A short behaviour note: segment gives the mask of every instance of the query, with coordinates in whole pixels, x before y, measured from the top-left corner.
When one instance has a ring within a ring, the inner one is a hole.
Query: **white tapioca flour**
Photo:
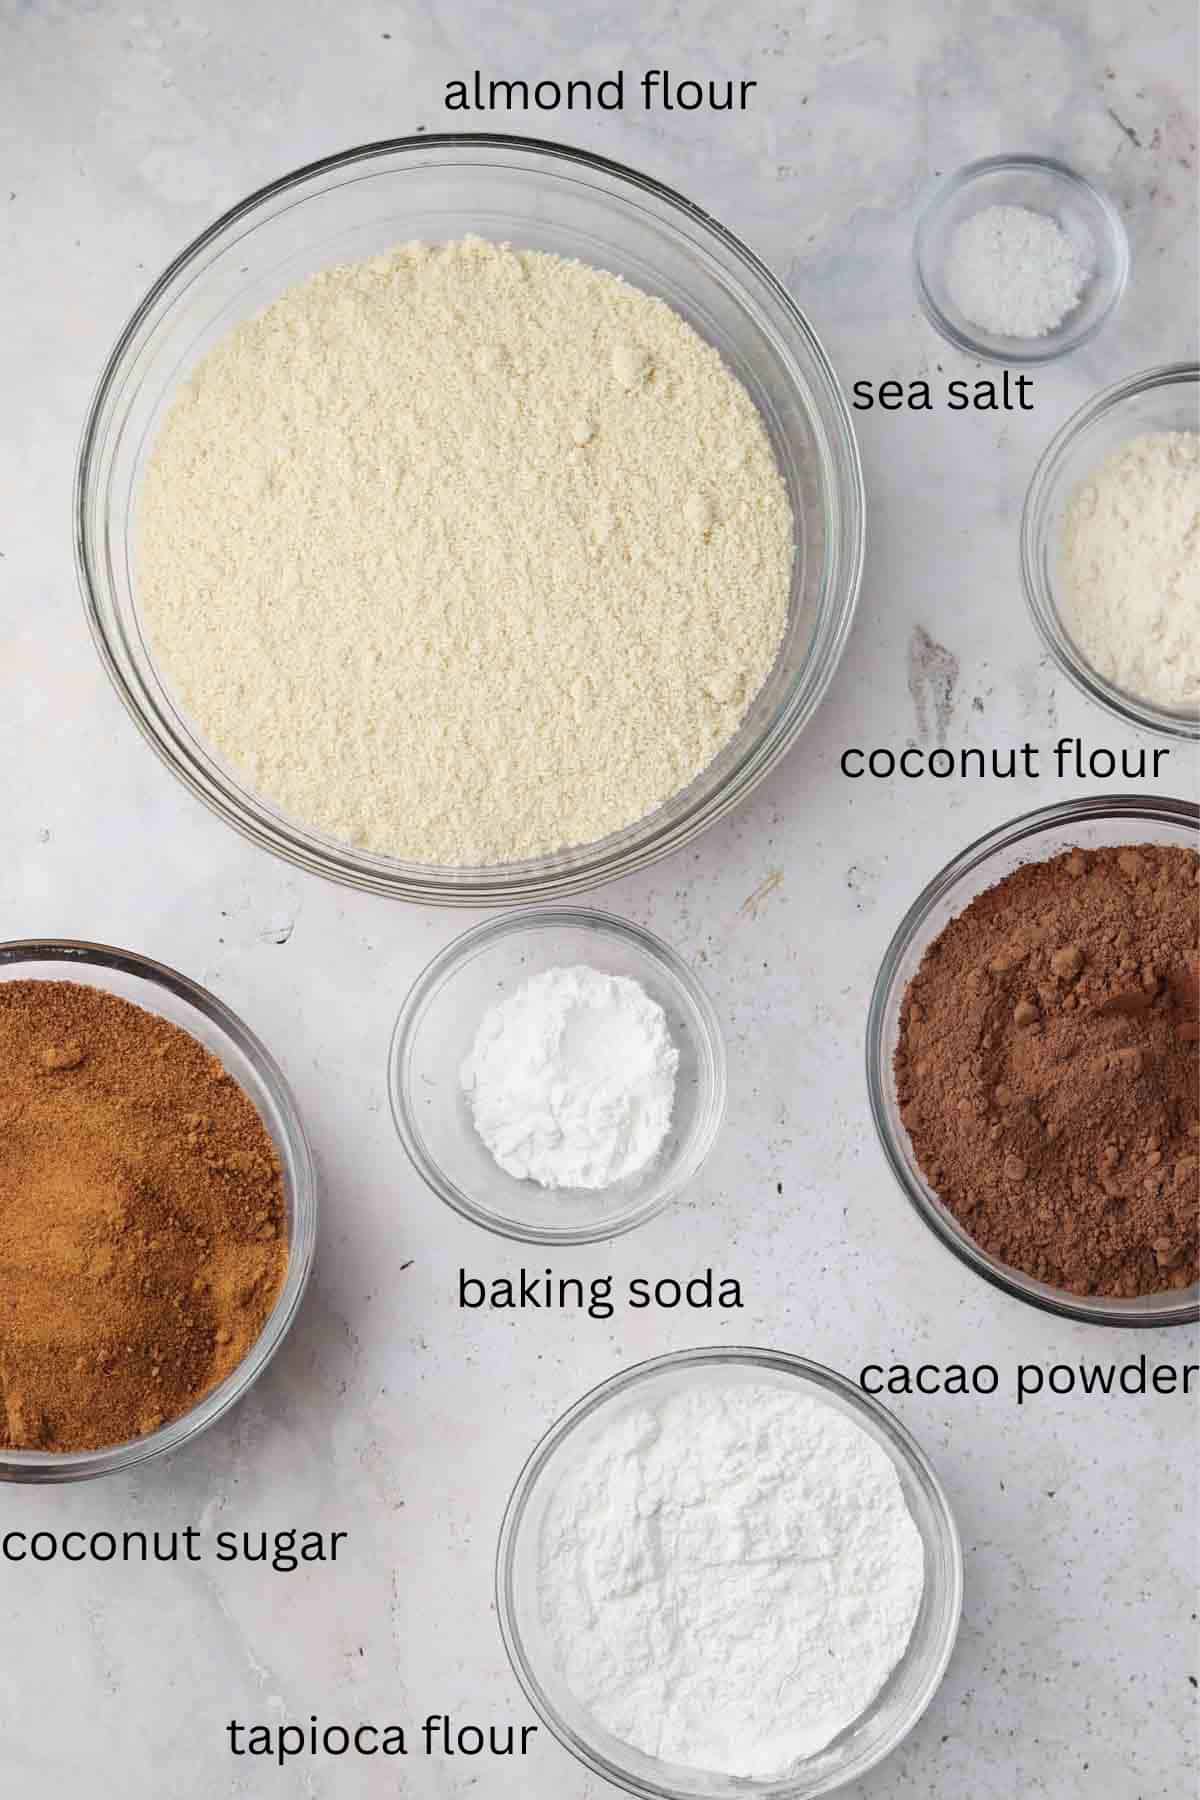
[[[563,1678],[576,1699],[616,1737],[665,1762],[748,1778],[782,1778],[826,1745],[865,1711],[905,1652],[925,1586],[923,1545],[890,1459],[866,1432],[830,1405],[779,1388],[712,1381],[645,1405],[614,1411],[552,1495],[541,1530],[539,1605]]]
[[[650,1164],[666,1138],[671,1121],[679,1056],[661,1006],[634,980],[578,965],[548,969],[527,981],[484,1015],[460,1076],[477,1131],[501,1168],[515,1177],[555,1188],[603,1189],[636,1174]]]
[[[688,784],[732,737],[773,665],[786,624],[793,544],[792,508],[756,407],[713,350],[665,303],[581,263],[470,239],[438,246],[410,244],[369,262],[326,270],[286,293],[215,346],[181,389],[153,448],[139,498],[138,598],[154,657],[196,728],[245,781],[292,818],[371,850],[438,865],[500,864],[596,840],[640,818]]]
[[[1063,624],[1087,659],[1100,674],[1124,690],[1161,706],[1188,709],[1200,708],[1200,434],[1193,431],[1144,432],[1118,448],[1077,489],[1067,507],[1062,544]]]

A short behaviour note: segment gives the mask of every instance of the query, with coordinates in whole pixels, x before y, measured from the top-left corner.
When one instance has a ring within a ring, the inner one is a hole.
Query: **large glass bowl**
[[[1066,511],[1078,487],[1112,454],[1131,439],[1145,432],[1200,431],[1200,364],[1181,363],[1149,369],[1105,389],[1070,418],[1049,444],[1036,469],[1025,504],[1021,532],[1022,573],[1027,600],[1035,624],[1056,664],[1084,694],[1128,725],[1185,740],[1200,738],[1200,715],[1195,708],[1169,708],[1118,687],[1088,661],[1066,627],[1060,606],[1060,562]]]
[[[812,1800],[863,1776],[899,1744],[927,1709],[949,1664],[961,1613],[964,1568],[959,1537],[944,1489],[919,1446],[895,1418],[849,1380],[817,1363],[782,1353],[741,1347],[690,1350],[654,1359],[617,1374],[578,1401],[544,1436],[519,1476],[502,1526],[497,1559],[497,1610],[504,1642],[516,1676],[541,1719],[582,1765],[642,1800]],[[648,1404],[686,1388],[715,1382],[731,1386],[775,1386],[832,1406],[869,1435],[891,1460],[924,1548],[926,1585],[905,1655],[867,1710],[828,1746],[783,1780],[759,1781],[670,1765],[617,1739],[586,1712],[559,1676],[538,1603],[539,1540],[546,1511],[562,1475],[584,1454],[597,1431],[617,1412]]]
[[[996,1287],[1049,1313],[1098,1325],[1159,1327],[1200,1319],[1200,1287],[1128,1298],[1076,1294],[1055,1288],[997,1259],[978,1245],[926,1180],[918,1164],[900,1114],[893,1071],[903,997],[928,948],[971,901],[1025,863],[1044,861],[1077,846],[1086,849],[1144,843],[1196,848],[1200,808],[1184,801],[1146,796],[1107,796],[1055,804],[1019,817],[970,844],[927,885],[902,920],[884,957],[873,993],[867,1025],[867,1078],[872,1115],[887,1161],[918,1216],[961,1261]]]
[[[397,1020],[389,1060],[389,1094],[398,1134],[413,1165],[435,1194],[467,1218],[509,1238],[548,1244],[578,1244],[613,1237],[648,1221],[688,1188],[707,1158],[723,1121],[726,1097],[726,1061],[720,1026],[712,1003],[688,966],[669,946],[641,927],[606,913],[576,907],[505,914],[468,931],[439,954],[414,984]],[[478,1135],[459,1075],[485,1013],[531,978],[551,968],[581,964],[636,982],[662,1007],[679,1059],[671,1124],[663,1145],[646,1167],[607,1190],[553,1189],[515,1178],[500,1167]]]
[[[36,980],[68,981],[105,991],[172,1022],[197,1040],[218,1060],[252,1101],[276,1148],[282,1168],[290,1254],[284,1284],[259,1337],[237,1368],[188,1412],[145,1436],[99,1450],[57,1453],[0,1448],[0,1482],[57,1483],[80,1480],[125,1470],[184,1445],[222,1417],[253,1385],[276,1352],[294,1321],[311,1272],[317,1229],[317,1187],[311,1153],[294,1100],[279,1068],[263,1045],[222,1001],[178,972],[125,950],[83,942],[59,940],[0,943],[0,982]]]
[[[129,711],[155,749],[190,789],[253,841],[308,869],[360,888],[420,901],[474,906],[573,894],[641,866],[681,846],[740,801],[786,751],[825,693],[848,637],[862,569],[864,505],[861,472],[849,415],[827,357],[805,318],[767,268],[727,230],[686,200],[645,176],[584,152],[513,136],[424,135],[363,146],[301,169],[255,194],[217,221],[169,267],[133,314],[101,378],[84,431],[75,485],[77,557],[88,618],[105,664]],[[796,526],[796,551],[785,640],[774,669],[733,740],[691,784],[646,818],[594,844],[499,867],[453,868],[410,863],[357,849],[285,816],[254,792],[196,735],[154,662],[140,620],[134,561],[133,524],[140,481],[157,430],[179,384],[214,343],[285,290],[325,266],[370,257],[406,240],[447,241],[469,234],[560,254],[609,270],[672,304],[720,353],[757,404],[788,488]]]

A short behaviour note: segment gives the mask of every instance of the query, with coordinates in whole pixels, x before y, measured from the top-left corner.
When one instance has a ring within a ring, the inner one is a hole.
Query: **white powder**
[[[747,1778],[780,1779],[824,1747],[865,1710],[905,1653],[924,1587],[924,1548],[890,1459],[864,1431],[833,1407],[774,1387],[713,1382],[613,1414],[551,1497],[540,1541],[540,1607],[561,1674],[576,1699],[617,1738],[669,1763]]]
[[[530,979],[485,1015],[460,1076],[478,1132],[501,1168],[518,1179],[530,1179],[546,1187],[602,1189],[639,1172],[651,1162],[668,1133],[673,1109],[678,1056],[662,1007],[634,980],[578,966],[552,968]]]
[[[241,779],[295,820],[377,852],[440,865],[505,863],[596,840],[641,818],[688,784],[733,736],[774,663],[787,619],[794,531],[789,499],[756,407],[713,350],[666,304],[582,263],[470,240],[434,247],[412,244],[369,262],[322,271],[237,328],[204,358],[175,401],[155,442],[139,497],[138,598],[151,647],[184,712]]]
[[[1054,219],[1018,205],[991,205],[967,217],[954,231],[946,256],[946,285],[953,303],[972,324],[991,334],[1015,338],[1039,338],[1058,328],[1078,303],[1091,274],[1091,264]]]
[[[1091,665],[1111,683],[1152,703],[1175,708],[1200,708],[1200,434],[1188,430],[1143,433],[1114,451],[1075,492],[1066,511],[1062,550],[1064,626]]]

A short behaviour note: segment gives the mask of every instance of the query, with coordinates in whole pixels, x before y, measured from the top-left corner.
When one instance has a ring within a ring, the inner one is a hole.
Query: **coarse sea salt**
[[[1057,329],[1078,304],[1092,274],[1092,262],[1053,218],[1018,205],[989,205],[960,222],[951,239],[946,260],[946,285],[953,304],[971,324],[993,335],[1014,338],[1041,338]]]

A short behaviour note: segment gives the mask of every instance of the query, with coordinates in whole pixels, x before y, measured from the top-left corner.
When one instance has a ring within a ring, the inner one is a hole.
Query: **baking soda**
[[[553,1188],[604,1189],[643,1170],[658,1153],[670,1127],[679,1057],[661,1007],[636,981],[578,965],[552,968],[530,979],[485,1015],[460,1075],[476,1129],[499,1166],[513,1176]]]

